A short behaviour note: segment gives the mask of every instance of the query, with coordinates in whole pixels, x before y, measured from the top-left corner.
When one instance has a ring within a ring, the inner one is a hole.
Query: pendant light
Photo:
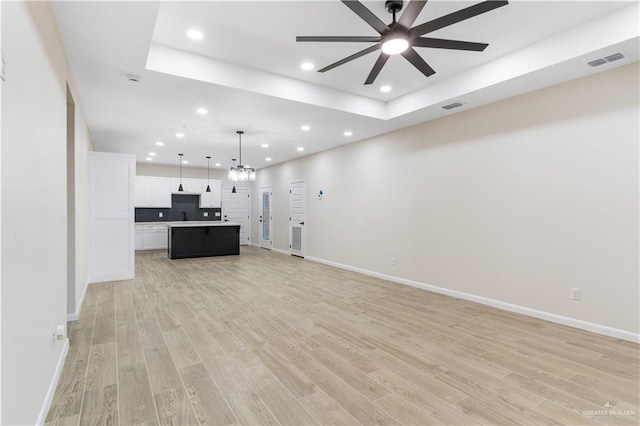
[[[232,159],[233,163],[229,171],[229,179],[234,182],[239,181],[255,181],[256,177],[255,169],[250,167],[246,167],[242,165],[241,141],[242,135],[245,133],[242,131],[237,131],[239,138],[239,163],[236,167],[235,160],[236,159]]]
[[[236,165],[235,162],[238,161],[234,158],[233,160],[232,158],[232,164],[229,175],[229,178],[233,180],[233,179],[231,176],[231,170],[235,170],[236,169]],[[231,193],[233,194],[237,193],[235,184],[235,180],[234,182]]]
[[[179,164],[180,178],[180,182],[178,190],[178,192],[184,192],[182,182],[182,160],[183,154],[181,153],[178,154],[179,158]]]
[[[207,156],[207,187],[205,192],[210,193],[211,191],[209,183],[210,181],[210,161],[211,157],[209,156]]]

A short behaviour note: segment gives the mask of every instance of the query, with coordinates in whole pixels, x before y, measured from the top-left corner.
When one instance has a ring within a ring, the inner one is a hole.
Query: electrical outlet
[[[57,325],[53,333],[53,334],[52,338],[54,342],[56,341],[60,341],[64,340],[65,336],[65,329],[64,325]]]
[[[158,215],[159,218],[162,218],[163,216],[163,212],[159,212]]]
[[[391,259],[391,266],[395,266],[396,260],[395,256],[394,258],[393,256]]]
[[[215,212],[215,216],[218,217],[222,216],[221,215],[221,213],[219,212]]]
[[[570,292],[570,296],[571,300],[578,301],[579,301],[581,297],[579,288],[571,288]]]
[[[204,217],[208,217],[209,215],[209,213],[205,211],[203,214],[204,214]]]

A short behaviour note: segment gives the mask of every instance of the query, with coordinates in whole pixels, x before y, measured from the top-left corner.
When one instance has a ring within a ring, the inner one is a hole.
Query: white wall
[[[1,424],[35,424],[45,408],[63,351],[63,342],[52,342],[53,331],[58,324],[65,325],[67,316],[66,249],[66,81],[70,79],[70,73],[49,2],[2,2],[2,49],[6,64],[6,81],[2,83],[2,236],[2,313],[2,415]],[[76,104],[76,135],[80,135],[76,155],[78,160],[76,179],[81,182],[86,176],[86,152],[92,148],[78,99],[69,81]],[[86,222],[86,196],[79,181],[77,191],[78,222]],[[79,252],[83,252],[82,245],[87,233],[80,224],[77,233]],[[77,272],[86,275],[86,264],[79,258]]]
[[[274,185],[274,247],[288,251],[288,181],[306,177],[308,198],[307,235],[307,255],[342,264],[626,331],[638,335],[638,284],[638,144],[639,138],[638,67],[637,63],[363,141],[260,170],[254,186]],[[569,300],[571,287],[581,288],[582,301]],[[252,240],[258,242],[258,223],[254,223]],[[253,197],[253,211],[258,210],[258,197]],[[325,194],[321,202],[316,195],[321,188]]]

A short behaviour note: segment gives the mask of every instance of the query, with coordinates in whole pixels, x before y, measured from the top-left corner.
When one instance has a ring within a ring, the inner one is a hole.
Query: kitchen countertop
[[[240,223],[231,222],[211,221],[179,221],[177,222],[164,222],[170,227],[200,227],[204,226],[208,227],[215,226],[241,226]]]

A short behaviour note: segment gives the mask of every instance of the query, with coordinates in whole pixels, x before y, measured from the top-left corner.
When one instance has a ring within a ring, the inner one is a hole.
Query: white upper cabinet
[[[136,176],[135,182],[134,199],[134,207],[171,208],[171,195],[170,178],[155,177]]]
[[[212,192],[206,192],[207,184],[207,179],[200,179],[182,178],[183,192],[178,192],[180,182],[180,178],[172,178],[145,176],[136,176],[135,181],[134,206],[140,208],[171,208],[172,200],[172,194],[179,194],[200,195],[200,208],[221,208],[221,180],[210,180],[209,184]]]
[[[217,180],[210,180],[209,185],[212,192],[206,192],[207,184],[207,180],[202,180],[202,190],[200,198],[200,208],[221,208],[221,181]]]

